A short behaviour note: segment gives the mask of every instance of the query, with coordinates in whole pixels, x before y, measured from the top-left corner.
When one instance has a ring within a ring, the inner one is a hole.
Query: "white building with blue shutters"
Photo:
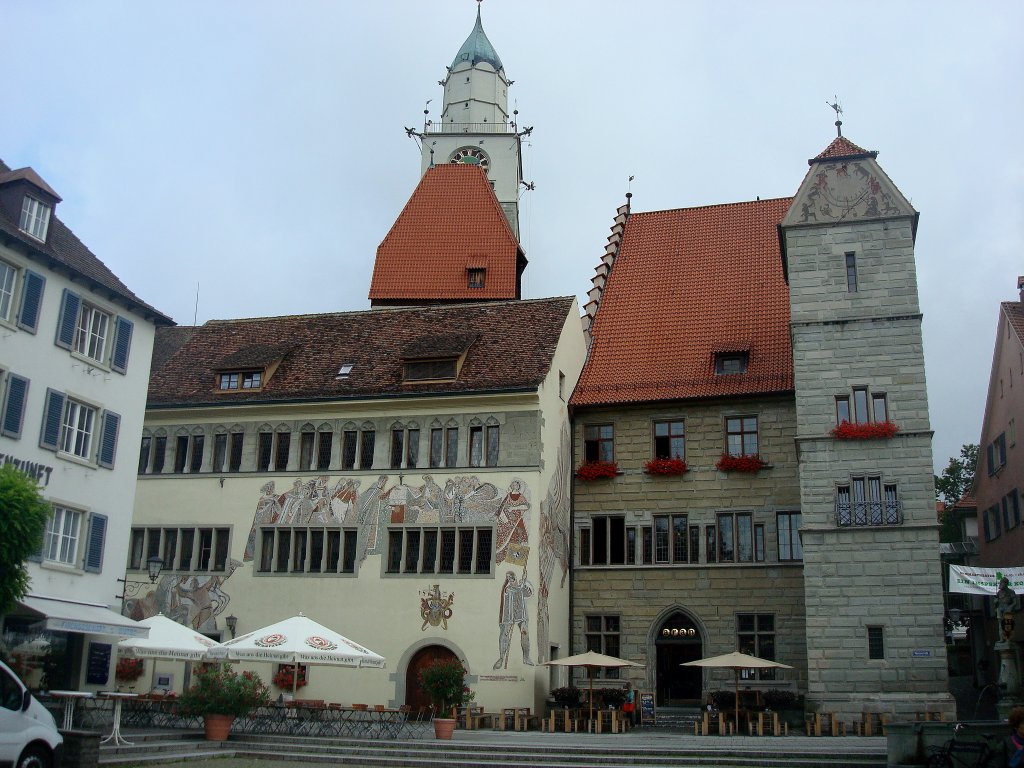
[[[31,593],[3,618],[2,654],[19,653],[29,684],[59,689],[94,689],[114,687],[111,649],[119,637],[146,634],[120,615],[120,599],[135,490],[139,447],[155,328],[173,322],[133,294],[55,215],[60,196],[31,168],[12,170],[0,161],[0,464],[11,464],[36,479],[53,510],[40,554],[30,562]]]

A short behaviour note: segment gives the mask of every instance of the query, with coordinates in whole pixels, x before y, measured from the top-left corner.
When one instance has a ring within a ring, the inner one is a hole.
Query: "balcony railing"
[[[425,127],[425,133],[433,134],[438,133],[486,133],[503,134],[516,132],[515,126],[509,123],[484,122],[480,123],[456,123],[452,122],[436,123],[430,122]]]
[[[899,525],[903,523],[902,504],[898,501],[866,501],[864,502],[843,503],[837,502],[835,510],[836,525],[841,527],[864,526]]]

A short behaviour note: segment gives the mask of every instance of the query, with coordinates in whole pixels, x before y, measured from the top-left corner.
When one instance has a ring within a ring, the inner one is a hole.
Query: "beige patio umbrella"
[[[709,668],[725,668],[734,670],[735,688],[735,699],[734,724],[738,733],[738,679],[739,671],[743,669],[758,669],[773,668],[792,669],[792,666],[735,651],[731,653],[684,663],[680,666],[693,666]]]
[[[544,665],[551,666],[584,667],[588,669],[588,677],[590,681],[589,698],[590,718],[593,719],[593,669],[603,667],[619,668],[624,667],[640,667],[644,665],[627,660],[597,653],[592,651],[545,662]]]

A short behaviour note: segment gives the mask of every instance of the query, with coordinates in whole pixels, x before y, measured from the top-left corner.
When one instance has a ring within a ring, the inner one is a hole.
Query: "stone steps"
[[[308,738],[273,735],[233,735],[226,743],[209,743],[193,733],[176,739],[173,734],[131,735],[132,747],[101,748],[101,765],[135,765],[226,757],[328,763],[340,766],[358,766],[418,768],[450,768],[454,766],[491,766],[526,765],[541,768],[675,768],[682,764],[696,768],[832,768],[839,763],[846,768],[883,768],[886,763],[884,745],[846,742],[839,754],[829,746],[837,742],[818,738],[813,744],[803,739],[691,739],[634,732],[628,735],[500,734],[457,732],[454,741],[420,740],[408,741]]]

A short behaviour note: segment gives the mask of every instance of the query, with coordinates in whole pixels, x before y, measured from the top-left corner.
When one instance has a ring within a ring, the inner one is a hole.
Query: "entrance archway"
[[[675,612],[664,621],[658,631],[655,642],[656,652],[656,693],[658,706],[697,706],[701,705],[702,685],[702,670],[698,667],[681,667],[683,663],[700,659],[703,655],[703,643],[700,630],[691,618],[681,612]]]
[[[457,660],[457,655],[451,650],[441,645],[431,645],[418,650],[408,664],[406,676],[405,697],[405,703],[414,709],[430,706],[432,703],[422,690],[419,684],[419,672],[436,661]]]

